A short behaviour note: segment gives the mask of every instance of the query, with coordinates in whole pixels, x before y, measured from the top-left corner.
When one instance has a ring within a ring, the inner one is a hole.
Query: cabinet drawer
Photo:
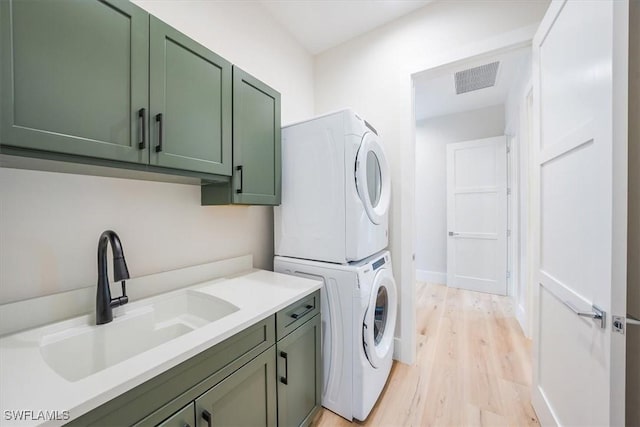
[[[195,403],[190,403],[173,415],[166,420],[157,425],[157,427],[195,427]]]
[[[279,340],[287,335],[320,312],[320,292],[319,290],[306,297],[290,305],[276,314],[276,339]]]

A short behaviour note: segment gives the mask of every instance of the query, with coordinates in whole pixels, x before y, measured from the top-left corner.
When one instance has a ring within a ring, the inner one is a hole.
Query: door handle
[[[236,193],[239,194],[243,193],[243,166],[241,165],[236,166],[239,176],[239,182],[240,184],[238,189],[236,189]]]
[[[564,304],[572,311],[576,314],[581,317],[586,317],[600,322],[600,327],[604,329],[606,326],[606,312],[598,307],[592,304],[592,311],[586,312],[581,311],[570,302],[568,301],[563,301]]]
[[[449,231],[448,234],[450,236],[457,236],[461,234],[459,232]]]
[[[138,144],[138,148],[143,150],[146,146],[146,108],[142,108],[138,111],[138,115],[141,132],[141,139]]]
[[[206,410],[203,410],[202,413],[202,417],[207,423],[208,427],[212,427],[212,416],[210,412]]]
[[[640,319],[635,318],[635,317],[628,314],[627,313],[626,324],[629,325],[640,325]]]
[[[158,113],[155,117],[155,119],[158,124],[158,143],[155,148],[156,153],[157,152],[161,152],[163,148],[163,115],[162,113]]]
[[[314,306],[310,304],[307,304],[304,311],[300,313],[293,313],[289,316],[293,318],[293,319],[297,319],[304,316],[310,312],[314,309]]]
[[[285,375],[280,377],[280,382],[286,385],[288,384],[288,356],[286,352],[282,351],[280,353],[280,357],[284,358],[285,364]]]

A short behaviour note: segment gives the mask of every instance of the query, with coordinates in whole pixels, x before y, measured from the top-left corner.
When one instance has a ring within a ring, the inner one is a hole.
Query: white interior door
[[[448,229],[447,252],[447,284],[452,287],[503,295],[507,294],[507,165],[506,136],[447,144],[447,223]]]
[[[543,425],[601,426],[624,424],[624,336],[611,330],[611,313],[624,315],[626,292],[627,91],[628,2],[623,1],[558,1],[551,4],[534,39],[534,111],[536,159],[536,208],[538,219],[535,236],[537,243],[532,402]],[[602,310],[604,319],[597,318],[598,308]]]

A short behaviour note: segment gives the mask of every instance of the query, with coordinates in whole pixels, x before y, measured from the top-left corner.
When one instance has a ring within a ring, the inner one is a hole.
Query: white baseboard
[[[524,335],[528,338],[531,339],[528,332],[528,328],[526,316],[526,313],[524,309],[521,305],[517,304],[516,303],[515,316],[518,321],[520,325]]]
[[[432,283],[437,284],[447,284],[447,276],[446,272],[436,272],[424,270],[419,270],[419,268],[416,272],[416,280],[422,282]]]

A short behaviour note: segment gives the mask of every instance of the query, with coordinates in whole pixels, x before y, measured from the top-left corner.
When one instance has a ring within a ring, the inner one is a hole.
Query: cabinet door
[[[275,347],[271,347],[263,353],[202,395],[196,401],[196,415],[197,427],[228,426],[246,427],[275,426],[277,422],[276,413],[275,360]]]
[[[151,112],[150,123],[152,144],[149,162],[153,165],[231,176],[232,162],[231,154],[232,72],[230,63],[153,16],[150,19],[150,106]]]
[[[270,205],[280,205],[281,185],[281,143],[280,94],[276,91],[240,69],[234,66],[233,71],[233,154],[234,158],[233,191],[233,202],[241,204]]]
[[[310,424],[318,409],[321,401],[321,383],[322,373],[320,323],[320,314],[316,316],[277,343],[278,367],[278,426],[283,427],[306,426]]]
[[[148,107],[148,13],[128,2],[87,0],[51,1],[44,0],[0,1],[0,20],[2,72],[1,92],[2,114],[0,143],[16,147],[122,161],[148,163],[148,150],[141,143],[147,129],[141,113]]]

